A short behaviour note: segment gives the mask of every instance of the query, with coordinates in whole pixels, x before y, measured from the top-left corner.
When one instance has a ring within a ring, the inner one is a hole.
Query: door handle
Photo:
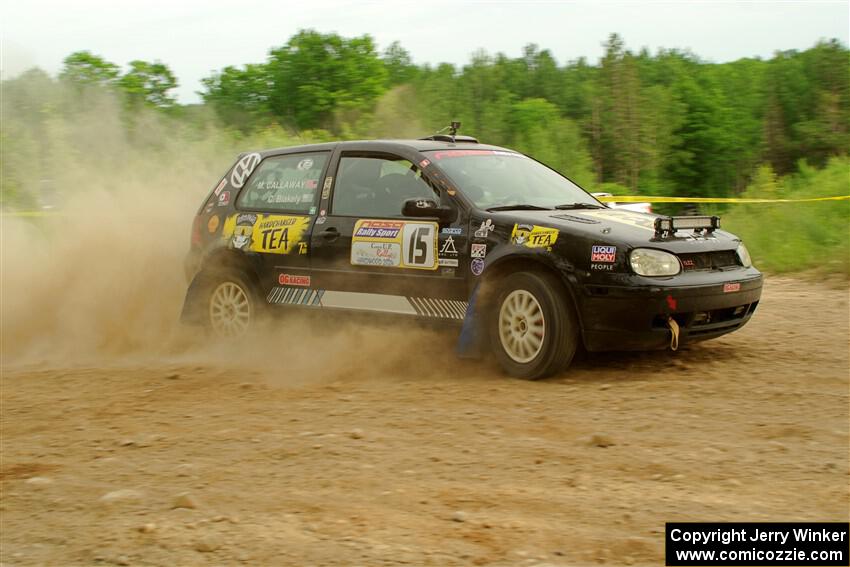
[[[328,241],[332,241],[337,239],[340,235],[338,229],[334,227],[330,227],[318,233],[322,238]]]

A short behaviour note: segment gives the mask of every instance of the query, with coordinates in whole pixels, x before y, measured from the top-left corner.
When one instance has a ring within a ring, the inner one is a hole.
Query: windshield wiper
[[[589,209],[602,209],[607,207],[593,203],[569,203],[567,204],[563,204],[557,205],[553,208],[560,210]]]
[[[514,204],[510,205],[503,205],[491,207],[484,209],[489,212],[511,210],[553,210],[549,207],[544,207],[535,205],[527,204]]]

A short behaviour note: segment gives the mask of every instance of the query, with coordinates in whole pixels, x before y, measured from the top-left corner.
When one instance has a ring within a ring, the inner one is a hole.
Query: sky
[[[466,63],[477,49],[519,57],[525,44],[534,43],[550,51],[560,64],[582,57],[595,64],[603,52],[602,44],[611,33],[619,33],[630,50],[668,48],[689,49],[705,61],[722,62],[757,56],[769,59],[776,50],[807,49],[821,39],[837,38],[846,46],[850,35],[850,0],[762,1],[563,1],[429,0],[382,2],[363,0],[242,0],[238,2],[207,0],[0,0],[0,77],[9,79],[36,65],[55,76],[62,67],[62,60],[73,51],[87,50],[125,68],[134,59],[165,62],[178,78],[177,98],[182,104],[200,101],[201,79],[226,66],[264,62],[270,49],[282,45],[300,29],[311,28],[324,33],[335,32],[347,37],[371,34],[381,50],[397,39],[417,63]]]

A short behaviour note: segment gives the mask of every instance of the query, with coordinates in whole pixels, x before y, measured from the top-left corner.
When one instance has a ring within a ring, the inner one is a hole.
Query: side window
[[[285,155],[269,157],[262,161],[238,197],[236,205],[243,208],[314,214],[321,173],[328,158],[328,152],[322,153]]]
[[[436,198],[436,193],[422,178],[421,170],[407,160],[394,156],[343,156],[340,161],[333,195],[332,214],[344,216],[371,217],[400,217],[404,201],[413,198]]]

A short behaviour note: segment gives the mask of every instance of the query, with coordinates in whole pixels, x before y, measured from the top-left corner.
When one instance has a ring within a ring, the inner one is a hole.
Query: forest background
[[[165,62],[136,60],[124,69],[87,50],[69,54],[56,77],[35,68],[0,84],[0,184],[0,206],[5,214],[55,212],[75,189],[93,183],[118,186],[128,175],[168,185],[171,172],[190,166],[203,186],[211,188],[224,168],[242,151],[331,140],[422,137],[459,119],[463,133],[532,155],[590,190],[625,195],[799,199],[850,195],[850,51],[837,40],[823,40],[805,51],[777,51],[771,59],[748,58],[713,64],[690,52],[672,49],[629,51],[619,35],[609,35],[599,61],[579,59],[559,64],[549,51],[531,43],[517,59],[478,50],[465,65],[415,65],[410,53],[398,41],[379,51],[371,36],[349,37],[303,29],[281,46],[270,49],[266,61],[223,68],[204,79],[200,103],[180,105],[172,94],[178,81]],[[850,201],[827,201],[749,205],[700,205],[700,211],[723,216],[723,227],[744,237],[759,267],[776,272],[808,270],[850,275]],[[676,213],[677,205],[655,205],[657,212]]]

